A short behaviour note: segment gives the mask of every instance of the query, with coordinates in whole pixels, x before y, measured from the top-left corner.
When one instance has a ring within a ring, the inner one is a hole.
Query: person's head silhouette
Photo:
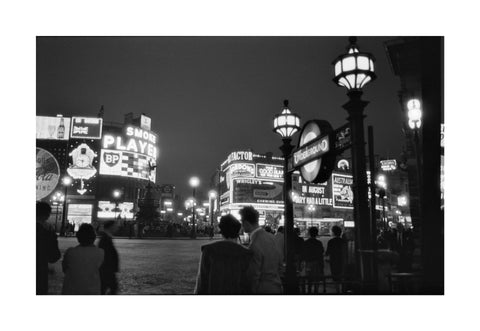
[[[315,238],[317,237],[319,232],[317,227],[310,227],[309,230],[309,234],[311,238]]]
[[[243,208],[239,211],[239,212],[241,216],[241,221],[244,229],[246,233],[250,233],[257,228],[258,228],[259,214],[252,206],[247,206]]]
[[[39,223],[44,223],[49,217],[51,213],[51,207],[48,203],[42,202],[40,202],[40,201],[36,203],[36,221]]]
[[[233,216],[229,214],[228,215],[222,216],[220,220],[219,225],[220,232],[224,238],[229,239],[234,239],[238,238],[241,225],[239,221]]]
[[[96,238],[96,234],[94,229],[93,226],[87,223],[84,223],[80,225],[79,229],[76,234],[77,239],[80,245],[83,246],[88,246],[93,245],[94,242]]]
[[[332,234],[336,237],[340,237],[342,232],[342,230],[339,226],[335,225],[331,228]]]

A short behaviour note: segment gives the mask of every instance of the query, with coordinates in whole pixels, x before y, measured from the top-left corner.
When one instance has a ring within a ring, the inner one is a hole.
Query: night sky
[[[301,117],[301,125],[311,119],[325,119],[335,128],[346,123],[347,112],[341,107],[347,101],[346,90],[332,83],[333,68],[331,63],[338,55],[343,54],[348,43],[348,37],[73,37],[38,37],[37,45],[37,115],[96,116],[101,105],[105,107],[105,121],[123,122],[123,115],[131,111],[136,115],[145,113],[152,118],[152,129],[159,135],[159,153],[157,175],[157,184],[171,183],[176,186],[177,192],[186,197],[191,193],[187,179],[194,174],[201,178],[200,191],[208,191],[207,186],[216,167],[233,151],[251,148],[258,153],[272,152],[280,156],[281,138],[272,131],[273,117],[282,110],[283,99],[290,99],[290,109]],[[384,37],[358,37],[359,50],[370,52],[376,57],[377,80],[367,85],[363,98],[371,102],[366,109],[365,127],[374,125],[376,154],[386,157],[398,158],[404,143],[401,127],[402,119],[397,93],[400,88],[399,79],[394,76],[388,63],[383,42],[394,38]],[[296,145],[298,135],[293,138]]]

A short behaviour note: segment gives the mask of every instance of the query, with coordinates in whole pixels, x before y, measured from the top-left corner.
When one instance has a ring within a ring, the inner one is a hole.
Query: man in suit
[[[99,240],[98,247],[104,250],[104,261],[100,268],[101,288],[101,294],[107,294],[107,292],[112,295],[117,294],[118,290],[118,284],[116,274],[119,270],[119,259],[117,251],[113,244],[112,238],[116,228],[115,221],[108,221],[104,223],[104,229]]]
[[[250,237],[249,249],[253,251],[253,257],[250,263],[248,274],[251,281],[251,292],[254,294],[282,294],[282,289],[280,275],[282,264],[280,253],[277,248],[274,236],[262,229],[258,224],[259,214],[253,207],[249,206],[240,210],[241,219],[244,231],[248,233]]]
[[[46,221],[49,217],[51,213],[51,208],[49,204],[44,202],[37,202],[36,207],[36,295],[44,295],[48,294],[48,263],[53,263],[59,260],[61,256],[58,246],[57,235],[52,229],[47,226]]]

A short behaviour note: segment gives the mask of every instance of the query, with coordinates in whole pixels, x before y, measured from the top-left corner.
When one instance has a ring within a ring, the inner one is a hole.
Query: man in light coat
[[[282,260],[275,241],[274,237],[259,226],[258,222],[259,214],[253,207],[249,206],[240,210],[241,219],[244,231],[248,233],[250,237],[249,249],[253,252],[253,258],[250,263],[248,274],[251,282],[251,292],[254,294],[282,294],[282,286],[280,277],[280,273],[282,266]]]

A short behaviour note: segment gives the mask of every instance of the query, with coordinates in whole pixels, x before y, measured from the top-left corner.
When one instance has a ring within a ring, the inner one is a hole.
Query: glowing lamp
[[[283,138],[289,138],[293,136],[300,128],[300,118],[296,114],[291,112],[288,107],[288,100],[284,100],[284,107],[281,114],[274,116],[274,128],[273,130]]]
[[[373,81],[376,77],[374,70],[374,57],[370,53],[360,52],[356,43],[356,37],[350,37],[349,40],[350,44],[347,48],[347,54],[341,55],[333,62],[335,74],[333,80],[337,85],[345,87],[349,91],[360,91],[368,82]]]
[[[421,126],[422,110],[420,101],[417,99],[412,99],[407,102],[408,115],[409,121],[409,127],[412,129],[419,129]]]

